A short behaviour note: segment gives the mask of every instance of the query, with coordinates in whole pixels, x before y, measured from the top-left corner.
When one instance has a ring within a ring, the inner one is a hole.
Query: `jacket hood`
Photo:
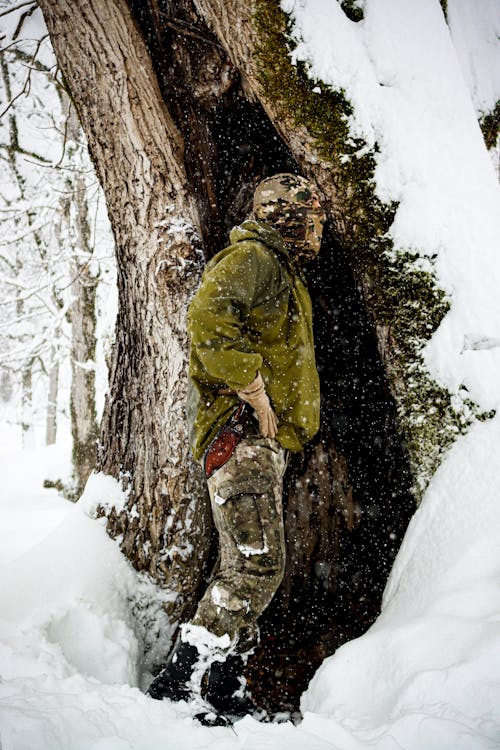
[[[230,240],[231,244],[235,244],[239,242],[248,240],[259,241],[281,254],[290,259],[289,253],[286,247],[285,242],[280,233],[264,222],[260,220],[246,220],[241,225],[234,227],[230,234]]]
[[[236,245],[241,242],[248,241],[259,242],[270,248],[278,254],[282,256],[287,266],[305,282],[301,269],[293,260],[290,255],[283,238],[279,232],[261,220],[246,220],[240,225],[233,228],[230,233],[230,245],[217,253],[206,265],[205,272],[209,272],[222,260],[228,255],[234,251]]]

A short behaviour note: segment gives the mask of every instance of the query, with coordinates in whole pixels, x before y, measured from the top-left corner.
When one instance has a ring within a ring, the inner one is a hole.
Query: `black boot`
[[[215,710],[219,714],[226,716],[239,717],[254,713],[257,709],[250,697],[243,674],[245,663],[242,657],[238,654],[231,654],[222,662],[213,662],[208,673],[207,687],[204,698]]]
[[[160,700],[165,698],[174,701],[189,700],[194,696],[189,684],[200,655],[198,649],[194,646],[181,640],[179,635],[166,665],[153,680],[146,692],[152,698]]]

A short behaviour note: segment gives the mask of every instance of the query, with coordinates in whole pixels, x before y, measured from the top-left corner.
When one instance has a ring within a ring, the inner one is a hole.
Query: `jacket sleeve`
[[[266,278],[271,272],[272,259],[266,248],[253,243],[242,243],[204,274],[201,285],[191,303],[188,315],[188,328],[192,348],[209,376],[235,390],[245,387],[254,379],[262,364],[262,355],[252,351],[246,332],[246,319],[255,300],[265,293]]]

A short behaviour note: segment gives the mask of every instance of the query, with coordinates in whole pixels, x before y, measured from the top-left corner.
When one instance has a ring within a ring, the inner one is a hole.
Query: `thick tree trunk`
[[[197,247],[197,215],[183,168],[183,142],[162,99],[146,48],[126,5],[122,0],[41,1],[41,5],[60,65],[78,111],[105,195],[117,251],[119,307],[109,393],[102,422],[99,469],[118,478],[129,492],[127,510],[119,515],[111,511],[108,523],[110,534],[121,537],[122,549],[139,569],[148,571],[170,591],[167,608],[174,620],[193,605],[194,593],[199,586],[210,539],[206,503],[199,470],[189,458],[184,412],[187,343],[185,325],[186,304],[198,282],[200,265]]]
[[[322,156],[308,130],[264,90],[256,50],[265,40],[252,7],[239,2],[195,2],[189,0],[129,2],[148,45],[148,51],[122,0],[41,1],[58,59],[74,98],[104,190],[117,244],[119,307],[110,389],[101,431],[101,468],[131,486],[127,511],[118,517],[111,512],[108,527],[113,535],[122,535],[122,547],[138,568],[150,571],[172,594],[170,613],[175,618],[190,614],[208,553],[209,535],[199,477],[189,458],[183,409],[186,369],[185,306],[199,279],[197,217],[207,256],[224,246],[230,226],[246,217],[255,185],[264,175],[301,169],[321,187],[336,230],[325,235],[322,258],[308,276],[315,307],[317,353],[323,392],[321,433],[292,464],[286,483],[287,568],[283,585],[262,620],[262,645],[248,669],[258,700],[272,707],[295,708],[301,691],[320,660],[347,639],[361,633],[377,616],[383,587],[413,507],[408,490],[409,473],[406,455],[398,440],[395,411],[378,348],[375,331],[338,238],[348,244],[359,224],[365,237],[376,228],[363,221],[364,183],[337,173],[336,165]],[[341,122],[332,100],[325,110]],[[278,11],[275,3],[263,3],[261,9]],[[271,23],[258,22],[275,34]]]

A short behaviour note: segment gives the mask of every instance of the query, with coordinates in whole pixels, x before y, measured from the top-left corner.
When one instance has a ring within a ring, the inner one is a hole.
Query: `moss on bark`
[[[377,327],[382,356],[397,405],[402,436],[409,452],[415,479],[415,494],[419,497],[442,458],[443,453],[453,442],[458,434],[465,431],[477,415],[477,407],[468,399],[465,389],[453,396],[429,376],[423,361],[423,348],[449,310],[450,301],[438,283],[432,259],[395,248],[388,234],[398,205],[394,203],[385,204],[376,196],[374,174],[378,147],[369,149],[364,141],[350,132],[349,119],[353,109],[343,90],[335,90],[323,82],[310,77],[305,63],[292,64],[290,57],[294,44],[291,34],[291,21],[275,0],[257,0],[254,18],[258,39],[259,81],[264,97],[275,107],[284,121],[307,132],[315,153],[329,168],[335,193],[331,207],[339,241],[348,253],[356,279],[363,289],[365,300]]]
[[[341,5],[342,9],[348,18],[354,22],[358,22],[364,19],[364,0],[342,0]]]
[[[500,131],[500,99],[491,112],[482,116],[479,121],[480,126],[482,131],[486,146],[488,150],[495,148],[499,139]]]

